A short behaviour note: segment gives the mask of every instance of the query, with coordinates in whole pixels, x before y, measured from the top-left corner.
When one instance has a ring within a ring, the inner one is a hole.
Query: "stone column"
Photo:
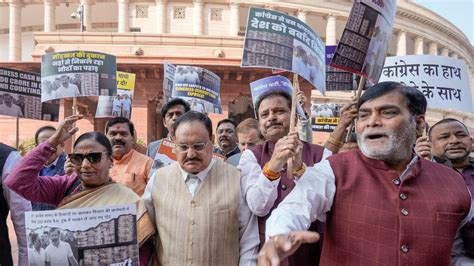
[[[306,23],[307,21],[307,16],[308,12],[304,10],[298,10],[297,15],[298,19],[302,20],[301,21]]]
[[[441,55],[444,56],[449,56],[449,49],[446,47],[444,47],[441,51]]]
[[[56,4],[54,0],[44,0],[44,32],[54,32],[56,28],[55,16],[55,12]]]
[[[415,38],[414,49],[415,54],[418,55],[423,55],[424,53],[424,41],[422,37],[419,36]]]
[[[22,38],[21,13],[23,5],[20,0],[11,0],[8,2],[9,6],[9,61],[22,61]]]
[[[118,0],[118,32],[120,33],[124,33],[129,32],[129,0]]]
[[[327,22],[326,27],[326,45],[335,45],[337,44],[336,33],[336,16],[332,14],[328,14],[325,18]]]
[[[400,30],[397,34],[397,56],[403,56],[407,54],[407,46],[406,31],[404,30]]]
[[[194,18],[193,16],[194,27],[193,31],[194,35],[202,35],[203,33],[203,1],[201,0],[194,0]]]
[[[438,46],[436,42],[431,42],[429,46],[429,54],[432,55],[438,55]]]
[[[168,19],[167,12],[167,0],[157,0],[155,1],[156,5],[156,32],[158,34],[162,34],[167,33],[167,23]]]
[[[229,30],[230,36],[238,36],[238,34],[240,30],[240,7],[239,3],[231,3],[230,6],[230,32]]]
[[[83,18],[83,24],[84,22],[85,30],[83,31],[92,31],[92,13],[91,15],[92,7],[92,0],[81,0],[81,4],[83,5],[83,13],[84,11]]]
[[[451,55],[451,57],[458,59],[459,57],[459,55],[455,52],[454,51]]]

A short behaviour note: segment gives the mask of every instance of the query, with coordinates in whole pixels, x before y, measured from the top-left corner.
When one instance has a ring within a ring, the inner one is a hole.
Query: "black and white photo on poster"
[[[42,102],[55,99],[86,96],[111,96],[115,94],[117,89],[116,78],[116,60],[115,56],[98,52],[88,51],[67,51],[47,54],[42,56],[41,73],[42,82],[47,86],[42,92]]]
[[[118,265],[125,266],[139,265],[138,251],[136,205],[118,205],[112,206],[44,211],[26,212],[25,216],[26,228],[28,239],[28,255],[29,265]]]
[[[43,103],[41,101],[41,89],[42,87],[40,75],[36,73],[32,73],[18,70],[0,67],[0,115],[11,116],[38,120],[57,121],[59,114],[59,105],[58,101]]]
[[[334,131],[335,128],[339,122],[340,116],[340,111],[342,108],[343,104],[339,103],[322,103],[316,104],[318,103],[313,102],[311,106],[311,111],[312,129],[313,131],[330,132]]]

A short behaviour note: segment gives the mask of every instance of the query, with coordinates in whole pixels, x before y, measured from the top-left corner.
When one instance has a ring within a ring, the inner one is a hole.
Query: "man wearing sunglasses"
[[[150,214],[155,219],[159,237],[156,244],[156,252],[159,265],[238,265],[255,265],[258,245],[258,231],[256,218],[251,212],[243,198],[240,181],[240,172],[234,167],[218,159],[213,159],[212,152],[213,148],[212,121],[205,115],[196,111],[191,111],[178,118],[172,127],[174,134],[173,140],[176,144],[177,162],[168,166],[158,169],[156,173],[150,180],[142,198],[145,203]]]
[[[132,122],[126,118],[122,117],[117,117],[108,121],[106,128],[106,135],[112,145],[112,152],[113,166],[110,170],[110,175],[113,179],[115,181],[128,187],[141,196],[145,188],[147,182],[147,178],[153,161],[148,157],[140,153],[133,149],[133,146],[136,141],[136,134],[134,126]]]

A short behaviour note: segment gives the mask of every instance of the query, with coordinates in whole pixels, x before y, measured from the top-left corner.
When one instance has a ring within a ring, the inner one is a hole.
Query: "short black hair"
[[[96,131],[91,131],[93,132],[88,132],[81,135],[80,135],[74,143],[73,148],[74,148],[82,141],[86,140],[91,139],[99,143],[106,148],[106,150],[109,156],[111,156],[112,152],[112,146],[109,140],[105,135],[101,133]]]
[[[397,91],[404,96],[406,105],[412,115],[424,115],[426,111],[427,107],[427,101],[424,95],[418,90],[412,87],[406,86],[398,82],[386,81],[377,84],[367,89],[365,93],[359,98],[357,105],[357,110],[366,102],[382,96],[391,92]]]
[[[237,126],[237,125],[234,120],[227,118],[225,119],[223,119],[218,122],[216,130],[218,129],[221,124],[228,123],[232,124],[234,126],[234,130]]]
[[[161,109],[161,113],[163,118],[164,119],[166,115],[170,108],[176,105],[181,105],[184,107],[185,111],[186,112],[190,111],[190,105],[188,102],[181,98],[174,98],[169,101],[170,102],[165,103]]]
[[[269,91],[268,91],[259,96],[256,102],[255,109],[255,111],[257,119],[259,118],[258,112],[259,108],[260,105],[263,100],[267,98],[271,98],[275,97],[280,96],[286,99],[288,104],[289,109],[291,109],[292,102],[292,98],[290,94],[288,92],[281,90],[271,90]]]
[[[135,128],[133,123],[128,119],[124,117],[115,117],[113,118],[107,122],[105,132],[107,134],[109,130],[109,128],[115,125],[116,124],[125,123],[128,125],[129,129],[131,135],[134,136],[135,132]]]
[[[35,136],[35,145],[38,145],[39,144],[38,141],[39,134],[44,131],[50,130],[51,131],[56,131],[56,128],[52,126],[48,125],[46,126],[41,127],[36,131]]]
[[[428,131],[428,135],[431,140],[431,135],[432,129],[439,125],[447,123],[457,122],[461,124],[465,129],[468,134],[469,134],[469,131],[466,125],[460,121],[456,119],[452,118],[445,118],[437,122],[430,127]]]
[[[177,119],[172,126],[174,136],[179,125],[183,123],[192,122],[196,121],[203,124],[206,128],[207,129],[209,134],[209,138],[212,139],[212,122],[210,118],[206,115],[202,113],[194,111],[189,111],[184,114]]]

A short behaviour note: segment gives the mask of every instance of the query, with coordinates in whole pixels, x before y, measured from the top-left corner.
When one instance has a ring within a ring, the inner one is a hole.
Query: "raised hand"
[[[282,260],[291,255],[304,243],[314,243],[318,241],[320,237],[318,233],[313,232],[309,231],[298,231],[285,235],[278,235],[273,237],[268,241],[264,245],[259,253],[258,258],[258,266],[278,266]]]
[[[431,144],[429,141],[427,136],[421,136],[416,140],[416,144],[414,149],[416,154],[425,159],[431,160]]]
[[[340,119],[339,124],[341,124],[345,130],[351,123],[352,123],[357,116],[357,109],[356,107],[357,103],[356,101],[352,101],[352,102],[346,104],[341,108],[340,115]]]
[[[55,132],[49,139],[49,144],[53,147],[55,147],[68,139],[79,130],[79,128],[75,126],[75,122],[83,118],[83,115],[74,115],[72,116],[67,117],[62,121],[61,121],[58,127]]]

